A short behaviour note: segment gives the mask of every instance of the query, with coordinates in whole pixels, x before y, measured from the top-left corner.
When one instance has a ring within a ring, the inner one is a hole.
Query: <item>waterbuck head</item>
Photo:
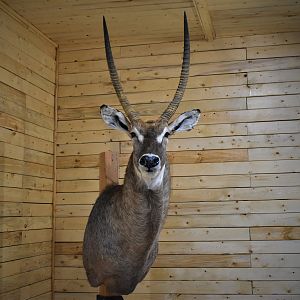
[[[186,15],[184,13],[184,50],[181,74],[179,84],[173,99],[158,120],[143,122],[140,118],[138,113],[133,109],[123,91],[113,59],[107,26],[104,17],[103,22],[105,44],[106,56],[111,79],[115,90],[121,104],[125,112],[125,115],[117,109],[103,104],[100,108],[101,115],[104,121],[109,127],[126,132],[133,142],[133,155],[132,155],[134,167],[139,176],[143,178],[146,182],[163,176],[166,163],[166,147],[169,136],[177,132],[190,130],[197,124],[200,114],[200,110],[196,109],[183,113],[176,118],[173,122],[169,122],[179,105],[184,93],[187,83],[189,73],[190,57],[190,46],[188,25]]]

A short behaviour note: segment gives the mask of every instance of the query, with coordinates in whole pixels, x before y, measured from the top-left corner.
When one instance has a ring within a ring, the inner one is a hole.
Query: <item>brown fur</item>
[[[133,153],[130,158],[126,171],[124,185],[110,186],[98,197],[89,217],[84,237],[83,250],[83,261],[90,284],[95,287],[104,284],[111,295],[123,295],[131,293],[139,282],[144,278],[156,257],[158,249],[158,238],[167,214],[170,190],[169,166],[166,157],[166,139],[160,145],[156,140],[157,135],[162,132],[164,126],[153,123],[134,124],[144,136],[144,140],[142,144],[135,138],[133,142]],[[161,165],[166,165],[162,184],[155,190],[148,189],[145,183],[137,173],[136,168],[139,158],[146,153],[154,153],[160,157]]]
[[[166,156],[167,137],[177,131],[184,131],[192,129],[198,121],[200,114],[198,109],[181,114],[177,119],[170,124],[168,122],[175,112],[182,98],[187,82],[189,70],[190,51],[188,25],[186,16],[184,12],[184,51],[182,67],[179,84],[173,99],[158,121],[154,122],[143,123],[128,101],[123,91],[113,59],[105,17],[103,22],[106,55],[109,70],[113,85],[122,106],[129,120],[119,111],[106,105],[100,107],[101,116],[105,123],[112,128],[122,130],[132,137],[133,145],[133,151],[127,167],[124,185],[110,186],[98,197],[90,215],[85,231],[83,249],[83,261],[90,284],[95,287],[103,284],[111,296],[131,293],[139,282],[144,278],[155,259],[158,251],[158,238],[166,217],[170,191],[170,185],[169,168]]]

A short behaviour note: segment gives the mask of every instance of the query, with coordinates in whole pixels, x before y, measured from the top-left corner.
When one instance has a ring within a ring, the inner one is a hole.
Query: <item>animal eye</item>
[[[170,134],[169,132],[166,132],[164,136],[166,138],[168,138]]]
[[[130,133],[130,134],[132,138],[134,138],[138,136],[133,132]]]

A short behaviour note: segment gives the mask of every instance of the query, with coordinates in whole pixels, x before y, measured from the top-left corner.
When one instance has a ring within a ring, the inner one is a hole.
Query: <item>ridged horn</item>
[[[159,120],[168,122],[169,121],[176,111],[183,97],[184,92],[186,87],[189,75],[190,57],[190,42],[188,24],[186,13],[184,11],[184,49],[182,66],[179,84],[173,99],[169,104],[166,110],[164,111]]]
[[[133,108],[130,104],[122,88],[114,61],[111,48],[108,30],[107,27],[105,18],[103,15],[103,22],[104,38],[105,44],[106,58],[109,71],[112,83],[119,100],[124,110],[130,121],[139,120],[139,116],[138,114]]]

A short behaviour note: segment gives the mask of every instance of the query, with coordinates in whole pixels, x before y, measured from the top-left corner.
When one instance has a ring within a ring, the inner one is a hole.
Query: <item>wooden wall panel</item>
[[[201,108],[202,116],[198,126],[191,132],[178,134],[170,139],[168,147],[173,187],[168,217],[160,238],[159,255],[151,271],[133,294],[125,299],[190,300],[259,300],[297,300],[300,296],[299,287],[300,275],[299,255],[300,129],[300,71],[299,33],[292,33],[224,38],[218,38],[211,42],[198,41],[192,42],[191,75],[187,91],[177,114],[193,108]],[[99,152],[107,150],[118,151],[120,159],[120,182],[122,182],[129,155],[132,149],[130,141],[126,135],[107,128],[99,118],[99,105],[106,104],[120,107],[109,80],[103,48],[90,44],[65,44],[60,55],[57,151],[57,188],[55,244],[55,299],[60,300],[94,299],[98,289],[89,287],[82,264],[82,239],[88,216],[99,191]],[[122,82],[130,100],[145,119],[156,118],[166,106],[176,89],[180,70],[182,42],[143,45],[120,46],[113,49]],[[243,5],[238,1],[230,1],[231,5],[236,5],[239,11]],[[11,159],[18,155],[17,148],[11,150]],[[212,5],[221,5],[221,1],[210,1]],[[13,243],[17,236],[6,237]],[[13,214],[15,207],[7,207]]]
[[[0,209],[1,213],[0,228],[0,275],[1,279],[0,292],[0,299],[17,300],[51,300],[52,280],[53,196],[54,109],[56,50],[53,44],[35,29],[8,9],[1,5],[0,12],[1,21],[0,58],[0,165]]]
[[[158,42],[179,41],[182,36],[182,23],[177,21],[182,19],[183,11],[186,11],[189,21],[190,32],[192,39],[198,40],[206,38],[235,36],[237,41],[242,36],[249,34],[269,34],[277,32],[284,32],[299,31],[299,2],[295,0],[254,0],[250,1],[228,0],[194,0],[164,0],[96,1],[88,2],[81,0],[44,1],[42,7],[37,7],[35,1],[27,1],[25,6],[23,0],[5,0],[6,3],[29,20],[38,28],[62,46],[66,50],[75,48],[85,50],[98,48],[102,37],[99,31],[100,19],[103,14],[107,18],[113,44],[121,45],[136,44],[140,43],[145,48],[154,49],[159,47]],[[97,59],[101,55],[94,51],[91,58]],[[157,44],[153,46],[146,45],[152,42]]]

